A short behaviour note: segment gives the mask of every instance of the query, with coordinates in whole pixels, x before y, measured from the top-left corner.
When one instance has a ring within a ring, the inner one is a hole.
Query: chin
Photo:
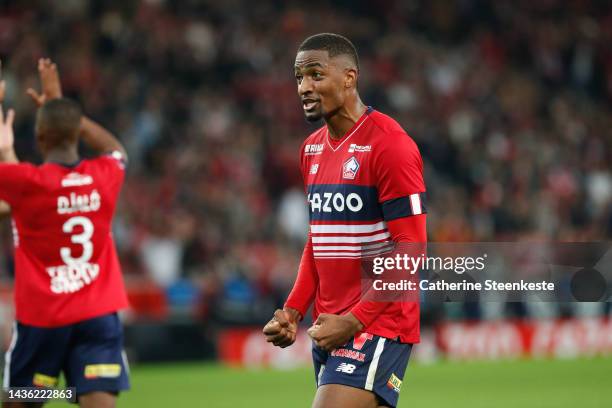
[[[314,113],[307,113],[305,114],[305,118],[307,122],[312,123],[316,122],[322,119],[323,118],[323,114],[320,112],[316,112]]]

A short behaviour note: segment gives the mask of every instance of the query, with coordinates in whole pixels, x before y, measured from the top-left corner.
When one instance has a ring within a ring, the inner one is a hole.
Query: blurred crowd
[[[308,35],[331,30],[353,39],[361,58],[360,92],[365,103],[395,118],[417,142],[424,158],[428,200],[428,232],[430,241],[508,241],[521,239],[575,241],[610,240],[612,229],[612,7],[600,0],[524,0],[338,1],[261,1],[254,5],[239,0],[174,2],[161,0],[111,2],[78,0],[17,2],[0,0],[0,58],[8,89],[7,104],[17,109],[17,149],[21,160],[39,160],[33,148],[33,105],[25,94],[26,87],[37,86],[36,60],[46,55],[58,62],[65,94],[80,100],[87,114],[115,132],[127,147],[131,163],[116,215],[115,236],[127,281],[144,277],[154,283],[177,308],[195,306],[202,317],[238,322],[268,317],[269,310],[282,302],[294,279],[306,234],[308,219],[298,167],[299,145],[314,128],[304,121],[292,69],[296,48]],[[3,245],[4,265],[10,264],[9,227],[5,227]]]

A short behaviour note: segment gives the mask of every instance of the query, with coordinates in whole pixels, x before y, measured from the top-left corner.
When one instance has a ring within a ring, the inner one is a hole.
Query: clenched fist
[[[276,346],[283,348],[290,346],[295,342],[297,331],[298,322],[300,319],[300,315],[298,311],[293,309],[288,308],[284,310],[277,309],[274,314],[274,317],[267,323],[263,329],[263,333],[266,337],[266,341],[272,343]]]

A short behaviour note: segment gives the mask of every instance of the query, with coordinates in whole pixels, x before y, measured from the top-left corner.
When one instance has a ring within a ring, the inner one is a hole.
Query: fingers
[[[265,325],[263,330],[263,334],[267,336],[272,336],[278,334],[282,329],[282,328],[279,323],[275,320],[271,320],[270,322]]]
[[[48,58],[41,58],[38,62],[38,67],[39,75],[42,87],[42,94],[44,98],[43,102],[51,99],[62,98],[62,92],[57,65]]]
[[[274,314],[274,319],[279,323],[281,327],[286,328],[290,327],[289,326],[289,322],[283,310],[277,309]]]
[[[320,325],[316,326],[313,326],[308,329],[308,333],[312,339],[316,346],[326,351],[330,351],[336,348],[336,344],[333,344],[332,340],[329,335],[322,330]]]
[[[308,331],[309,336],[311,337],[316,346],[326,351],[330,351],[336,348],[330,343],[331,341],[329,333],[325,329],[321,324],[315,324],[309,328]]]
[[[287,338],[288,334],[288,333],[285,329],[281,329],[277,334],[273,335],[267,335],[266,337],[266,341],[269,342],[273,343],[275,345],[283,341]]]
[[[296,327],[290,323],[284,311],[279,309],[275,311],[274,316],[263,328],[263,333],[266,337],[266,341],[276,346],[283,348],[288,346],[294,343],[296,338]]]
[[[338,335],[334,333],[332,322],[329,322],[330,318],[335,315],[327,314],[320,314],[316,321],[307,331],[307,332],[312,339],[316,346],[326,351],[332,351],[345,342],[339,342]]]
[[[308,335],[314,340],[318,340],[319,336],[319,330],[321,326],[316,324],[312,325],[307,331]]]
[[[12,128],[14,120],[15,115],[15,111],[12,109],[11,108],[8,112],[7,118],[6,121],[6,126]]]
[[[321,313],[317,318],[317,319],[315,323],[316,325],[320,325],[324,323],[327,319],[328,321],[331,315],[332,317],[333,315],[325,313]]]
[[[293,344],[296,338],[296,333],[288,330],[282,327],[277,334],[270,334],[266,335],[266,341],[274,344],[272,345],[278,346],[283,348]],[[280,325],[277,326],[280,327]]]
[[[32,99],[36,105],[40,107],[44,104],[45,100],[46,99],[44,94],[38,94],[38,92],[31,88],[29,88],[26,92]]]
[[[274,345],[283,348],[287,347],[294,343],[296,339],[296,334],[292,332],[288,332],[286,337],[278,342],[277,343],[273,343]]]
[[[32,88],[28,88],[26,92],[29,96],[30,96],[35,100],[37,100],[41,96],[37,91]]]
[[[40,72],[51,67],[55,65],[52,62],[49,58],[40,58],[38,61],[38,68],[39,72]]]

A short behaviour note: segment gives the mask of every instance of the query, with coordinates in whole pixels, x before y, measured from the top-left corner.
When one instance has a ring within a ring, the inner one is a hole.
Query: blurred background
[[[291,351],[271,352],[259,334],[260,327],[283,302],[294,280],[309,224],[299,165],[299,145],[314,128],[304,121],[292,72],[296,49],[308,35],[328,31],[344,34],[354,42],[361,58],[360,92],[364,102],[398,120],[422,151],[428,195],[428,240],[444,242],[539,240],[576,241],[608,241],[612,236],[612,13],[609,1],[557,0],[308,1],[180,1],[0,1],[0,56],[8,90],[6,104],[17,109],[17,151],[21,160],[40,161],[33,147],[34,107],[24,90],[37,86],[36,60],[47,55],[59,65],[65,95],[79,99],[88,115],[116,133],[128,149],[130,164],[115,218],[114,231],[132,307],[125,313],[127,350],[131,361],[219,360],[235,365],[280,367],[309,364],[309,342],[302,338]],[[450,303],[423,311],[423,344],[415,349],[419,361],[490,359],[502,357],[603,355],[612,353],[612,330],[609,304],[512,304],[489,311],[488,305]],[[11,326],[12,245],[10,223],[4,222],[0,234],[0,318],[5,348]],[[546,339],[536,351],[531,336],[544,329]]]

